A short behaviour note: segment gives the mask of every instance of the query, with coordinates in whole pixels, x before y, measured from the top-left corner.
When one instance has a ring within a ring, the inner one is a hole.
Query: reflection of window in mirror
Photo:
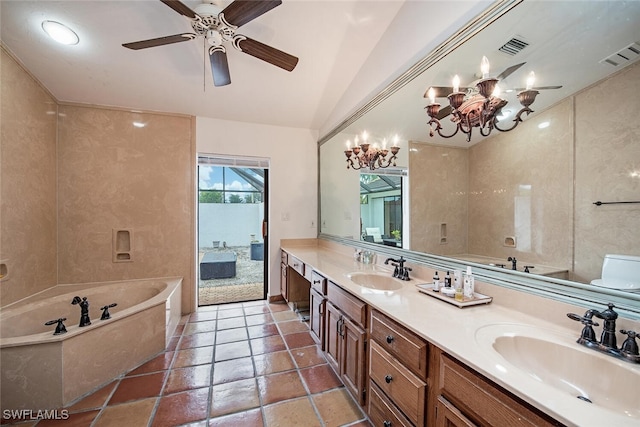
[[[406,173],[406,170],[399,169],[391,171],[386,170],[382,173],[372,172],[360,174],[360,189],[361,239],[369,242],[398,247],[403,247],[402,236],[403,226],[406,222],[403,216],[403,177]]]

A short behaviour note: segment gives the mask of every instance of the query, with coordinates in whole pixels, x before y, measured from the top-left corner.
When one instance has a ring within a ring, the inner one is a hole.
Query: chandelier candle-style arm
[[[389,149],[386,148],[386,141],[382,142],[384,147],[380,148],[367,142],[367,135],[365,131],[363,134],[363,143],[357,146],[358,140],[356,136],[356,144],[352,149],[350,146],[350,141],[347,141],[347,147],[344,153],[346,157],[347,169],[351,169],[358,170],[366,167],[372,170],[379,168],[385,168],[391,165],[396,166],[396,156],[400,148],[397,145],[397,137],[395,138],[394,145]],[[391,157],[387,159],[388,152],[391,151]]]

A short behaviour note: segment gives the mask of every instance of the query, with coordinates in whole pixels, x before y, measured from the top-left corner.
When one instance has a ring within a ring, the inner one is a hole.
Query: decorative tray
[[[492,297],[482,294],[475,292],[473,297],[471,298],[464,297],[464,301],[456,301],[453,295],[448,297],[441,292],[435,292],[433,289],[434,286],[433,283],[427,283],[425,284],[416,284],[418,291],[425,294],[462,308],[469,306],[484,304],[488,304],[492,301]]]

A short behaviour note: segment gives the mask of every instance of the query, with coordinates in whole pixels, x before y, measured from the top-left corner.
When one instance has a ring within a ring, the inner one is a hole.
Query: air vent
[[[511,39],[498,49],[500,51],[509,55],[514,56],[528,46],[529,46],[529,43],[525,41],[520,37],[513,37]]]
[[[640,57],[640,44],[635,42],[624,48],[610,56],[598,62],[608,64],[615,67],[623,67],[633,61]]]

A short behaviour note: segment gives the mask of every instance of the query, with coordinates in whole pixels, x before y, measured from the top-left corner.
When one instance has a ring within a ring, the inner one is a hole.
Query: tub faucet
[[[102,313],[101,320],[106,320],[111,318],[111,316],[109,312],[109,308],[111,308],[117,306],[117,303],[111,303],[113,304],[106,305],[100,308],[103,312]]]
[[[515,257],[510,257],[512,256],[508,257],[507,261],[510,261],[512,264],[512,270],[517,270],[517,261]]]
[[[81,311],[79,326],[80,327],[91,325],[89,314],[89,302],[87,297],[80,298],[79,296],[75,296],[70,304],[75,305],[80,305]]]
[[[54,335],[58,335],[62,334],[67,333],[66,327],[65,326],[63,322],[67,320],[66,318],[59,318],[57,319],[51,320],[45,323],[44,325],[49,326],[55,324],[56,324],[56,328],[54,333],[52,334]]]

